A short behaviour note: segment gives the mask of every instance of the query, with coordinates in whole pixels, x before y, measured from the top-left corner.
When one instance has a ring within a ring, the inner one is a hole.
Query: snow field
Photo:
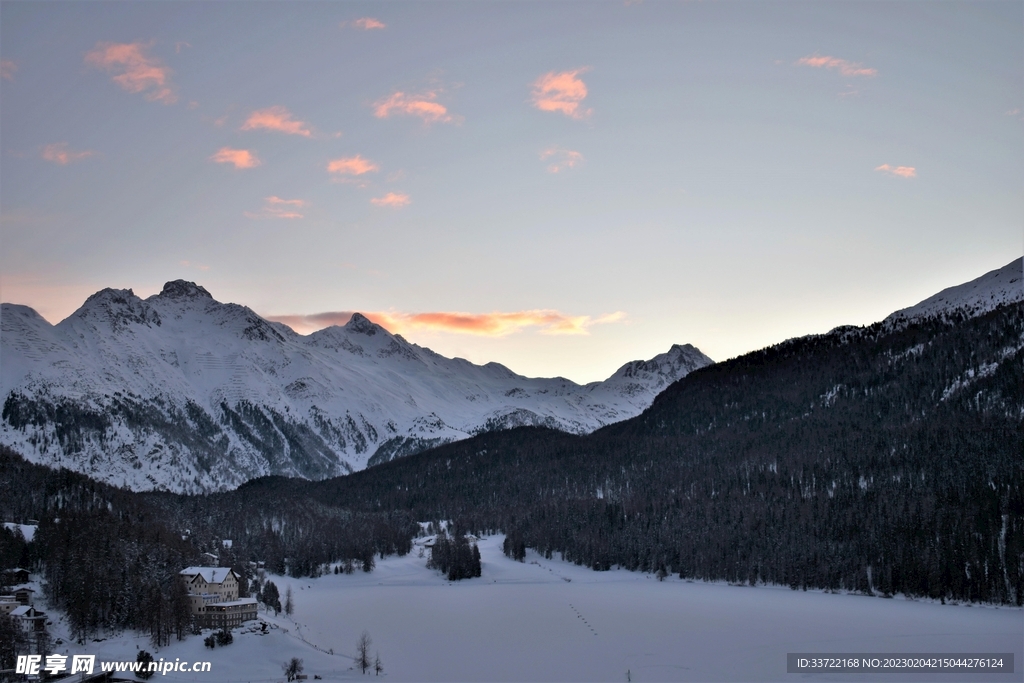
[[[524,563],[513,562],[501,553],[502,535],[480,540],[483,563],[483,578],[451,583],[426,567],[416,550],[404,558],[386,558],[372,574],[332,575],[305,581],[281,578],[279,588],[292,584],[296,607],[295,618],[304,637],[321,647],[350,653],[363,629],[370,633],[390,681],[626,681],[627,670],[632,681],[726,681],[793,680],[799,676],[786,673],[786,652],[1013,652],[1020,672],[1024,645],[1024,613],[1019,609],[942,605],[925,602],[817,592],[796,592],[780,587],[748,587],[686,582],[674,577],[660,583],[653,576],[624,571],[596,572],[558,560],[546,560],[530,550]],[[831,674],[829,680],[884,680],[877,674]],[[929,680],[921,675],[899,674],[899,681]],[[995,674],[979,674],[981,680],[1000,680]],[[945,673],[942,680],[965,680]],[[1019,673],[1002,680],[1023,680]]]
[[[156,651],[145,637],[129,636],[57,650],[98,655],[98,661],[134,660],[138,648],[149,650],[158,659],[213,662],[210,674],[168,673],[150,681],[215,681],[219,683],[283,681],[282,665],[292,657],[302,658],[310,681],[318,674],[326,681],[368,680],[352,667],[356,641],[365,629],[373,640],[371,654],[379,652],[387,681],[627,681],[627,671],[631,681],[894,680],[908,683],[936,679],[924,674],[832,674],[815,677],[786,673],[786,652],[941,652],[1015,652],[1016,674],[975,674],[973,681],[1021,681],[1024,658],[1024,613],[1021,609],[956,605],[808,591],[769,586],[747,587],[684,581],[673,576],[660,583],[654,576],[618,570],[597,572],[529,551],[524,564],[503,556],[501,535],[480,539],[483,578],[451,583],[426,566],[416,547],[408,556],[378,559],[374,572],[306,579],[271,576],[283,595],[290,585],[295,605],[294,617],[259,615],[274,626],[266,636],[236,628],[234,644],[209,650],[198,636]],[[972,680],[969,675],[939,674],[941,681]]]

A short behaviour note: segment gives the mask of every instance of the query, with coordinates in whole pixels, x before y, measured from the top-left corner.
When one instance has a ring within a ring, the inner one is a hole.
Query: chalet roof
[[[222,583],[229,573],[233,573],[230,568],[218,567],[201,567],[193,566],[185,569],[179,572],[180,575],[190,577],[201,576],[208,583]]]
[[[45,613],[41,612],[30,606],[22,606],[15,609],[9,614],[12,617],[33,618],[44,617]]]

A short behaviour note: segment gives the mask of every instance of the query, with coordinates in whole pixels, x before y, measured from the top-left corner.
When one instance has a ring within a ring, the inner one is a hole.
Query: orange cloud
[[[889,174],[906,178],[913,178],[917,176],[915,167],[902,166],[894,167],[886,163],[875,168],[874,170],[884,172]]]
[[[374,115],[378,118],[387,118],[394,114],[417,116],[423,120],[425,124],[440,123],[451,123],[460,121],[462,117],[457,117],[450,114],[445,106],[435,101],[440,91],[429,91],[418,95],[411,95],[401,92],[396,92],[389,97],[374,103]]]
[[[244,131],[263,129],[301,136],[310,137],[311,133],[306,122],[294,120],[288,109],[283,106],[274,106],[269,108],[252,112],[241,128]]]
[[[865,67],[858,63],[854,63],[844,59],[828,56],[813,55],[800,58],[795,64],[802,65],[818,68],[822,68],[838,70],[841,75],[846,77],[865,76],[871,77],[877,75],[877,69]]]
[[[74,151],[69,149],[68,143],[61,143],[49,144],[42,149],[41,155],[43,159],[61,165],[66,165],[89,157],[94,155],[95,151]]]
[[[253,152],[243,149],[232,149],[224,146],[208,159],[217,163],[228,163],[233,164],[238,169],[244,169],[253,168],[260,165],[260,161]]]
[[[374,18],[366,17],[352,21],[351,23],[354,27],[362,30],[383,29],[387,26],[384,23]]]
[[[563,72],[550,72],[542,76],[532,85],[533,89],[531,96],[533,105],[542,111],[559,112],[575,119],[581,119],[590,115],[593,110],[581,108],[581,104],[588,92],[585,84],[577,75],[587,72],[590,68],[582,68]]]
[[[587,335],[591,326],[618,322],[625,318],[625,313],[618,312],[594,318],[590,316],[570,316],[555,310],[542,309],[511,312],[496,312],[481,314],[458,312],[430,312],[426,313],[386,312],[369,312],[364,314],[367,318],[394,333],[403,334],[417,330],[499,337],[534,327],[540,334],[563,335]],[[304,315],[265,316],[269,320],[283,323],[302,333],[308,333],[334,325],[345,325],[353,314],[352,310]]]
[[[247,217],[253,219],[303,219],[305,215],[297,211],[307,205],[306,201],[299,199],[283,199],[276,196],[265,197],[265,206],[258,212],[242,212]]]
[[[373,198],[370,200],[373,205],[378,206],[384,206],[398,208],[405,206],[411,203],[411,201],[408,195],[399,193],[389,192],[381,197]]]
[[[11,60],[0,60],[0,78],[13,81],[14,79],[14,74],[17,70],[18,66],[16,62]]]
[[[379,170],[378,165],[358,155],[352,157],[342,158],[329,161],[327,168],[327,172],[335,174],[359,176],[369,172],[375,172]]]
[[[583,161],[583,155],[579,152],[562,148],[554,147],[544,150],[540,155],[540,160],[550,162],[546,169],[551,173],[558,173],[564,170],[574,168]]]
[[[113,81],[131,93],[143,93],[147,100],[172,104],[178,100],[170,84],[171,70],[159,60],[146,54],[152,44],[132,43],[121,44],[104,42],[99,42],[94,49],[86,54],[85,59],[86,63],[109,72],[116,72]]]

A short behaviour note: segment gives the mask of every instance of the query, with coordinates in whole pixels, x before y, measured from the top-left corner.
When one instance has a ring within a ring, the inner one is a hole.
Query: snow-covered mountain
[[[156,489],[193,492],[232,488],[259,475],[278,474],[316,479],[339,475],[484,431],[523,425],[542,425],[580,434],[640,414],[667,385],[712,361],[693,346],[677,346],[651,360],[628,362],[607,380],[582,386],[568,380],[523,378],[497,362],[479,366],[462,359],[450,359],[409,342],[356,313],[348,323],[302,336],[282,324],[268,321],[242,305],[218,303],[202,286],[180,280],[167,283],[160,294],[142,300],[130,290],[105,289],[91,296],[80,309],[54,327],[26,306],[3,304],[0,313],[0,394],[4,399],[0,441],[37,463],[74,469],[101,480],[137,490]]]
[[[911,321],[922,318],[960,314],[970,317],[981,315],[1005,303],[1024,301],[1024,259],[1018,258],[1001,268],[987,273],[969,282],[945,289],[915,305],[895,312],[886,318],[884,322],[892,324]]]

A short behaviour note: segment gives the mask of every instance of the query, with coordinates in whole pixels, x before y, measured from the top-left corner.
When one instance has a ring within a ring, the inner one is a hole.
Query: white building
[[[240,578],[230,568],[218,567],[189,567],[178,573],[185,582],[190,599],[193,616],[201,627],[218,628],[231,627],[256,618],[256,598],[238,598]]]

